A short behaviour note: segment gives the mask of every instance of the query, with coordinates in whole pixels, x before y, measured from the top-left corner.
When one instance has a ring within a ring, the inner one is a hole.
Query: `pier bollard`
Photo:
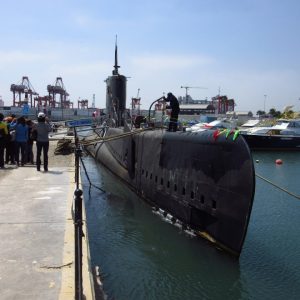
[[[83,298],[82,272],[82,235],[83,237],[82,226],[83,223],[82,218],[82,197],[81,197],[83,193],[82,190],[77,188],[74,193],[75,197],[74,206],[74,222],[75,244],[75,300],[82,300]]]

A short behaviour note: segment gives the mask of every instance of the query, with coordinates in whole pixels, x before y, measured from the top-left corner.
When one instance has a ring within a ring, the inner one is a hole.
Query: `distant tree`
[[[295,113],[294,112],[293,110],[289,110],[287,111],[286,111],[281,115],[285,118],[290,119],[294,118]]]
[[[279,118],[281,116],[281,112],[279,111],[277,111],[273,108],[271,108],[269,112],[269,116],[270,115],[275,118]]]
[[[269,111],[269,114],[274,117],[275,113],[276,115],[276,110],[273,108],[272,107]]]
[[[248,113],[248,117],[253,117],[253,114],[250,110]]]
[[[259,110],[258,110],[256,114],[256,115],[260,116],[265,115],[265,111]]]

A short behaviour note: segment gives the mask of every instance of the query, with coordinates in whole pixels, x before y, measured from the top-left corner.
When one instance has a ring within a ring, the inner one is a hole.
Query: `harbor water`
[[[263,180],[259,176],[263,177],[295,194],[300,196],[300,153],[268,152],[252,152],[256,173],[256,190],[252,213],[245,242],[240,258],[236,259],[211,245],[205,240],[195,237],[173,225],[161,216],[154,213],[149,205],[140,199],[117,178],[90,157],[84,157],[84,163],[91,181],[105,191],[92,187],[89,195],[89,183],[84,172],[82,174],[92,266],[100,266],[104,289],[109,299],[121,300],[138,299],[246,299],[300,299],[300,238],[299,234],[300,222],[300,200],[288,194]],[[274,163],[279,157],[283,162],[282,166]]]

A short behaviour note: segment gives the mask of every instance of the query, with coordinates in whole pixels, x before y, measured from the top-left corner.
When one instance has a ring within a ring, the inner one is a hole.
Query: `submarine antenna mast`
[[[118,52],[117,45],[117,36],[116,34],[115,47],[115,62],[114,69],[112,73],[114,75],[119,75],[118,71],[118,67],[119,69],[120,67],[118,64],[118,55],[117,50]]]
[[[114,119],[114,125],[118,127],[123,125],[125,120],[126,114],[126,84],[127,78],[119,73],[117,68],[121,67],[118,64],[118,54],[117,39],[116,35],[115,48],[115,55],[114,60],[115,58],[112,74],[112,76],[109,76],[106,80],[106,110],[108,115],[110,119]]]

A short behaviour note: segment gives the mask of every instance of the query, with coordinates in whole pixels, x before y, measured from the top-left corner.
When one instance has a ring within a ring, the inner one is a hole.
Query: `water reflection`
[[[240,268],[238,260],[215,248],[205,241],[199,238],[192,238],[176,227],[164,221],[152,212],[151,207],[140,199],[130,190],[121,183],[111,174],[104,169],[99,170],[99,166],[92,159],[88,158],[84,160],[88,168],[90,177],[103,187],[108,193],[104,194],[92,188],[90,198],[86,190],[84,195],[86,204],[92,263],[101,267],[104,283],[104,287],[110,299],[236,299],[247,298],[247,292],[242,285],[240,277]]]

